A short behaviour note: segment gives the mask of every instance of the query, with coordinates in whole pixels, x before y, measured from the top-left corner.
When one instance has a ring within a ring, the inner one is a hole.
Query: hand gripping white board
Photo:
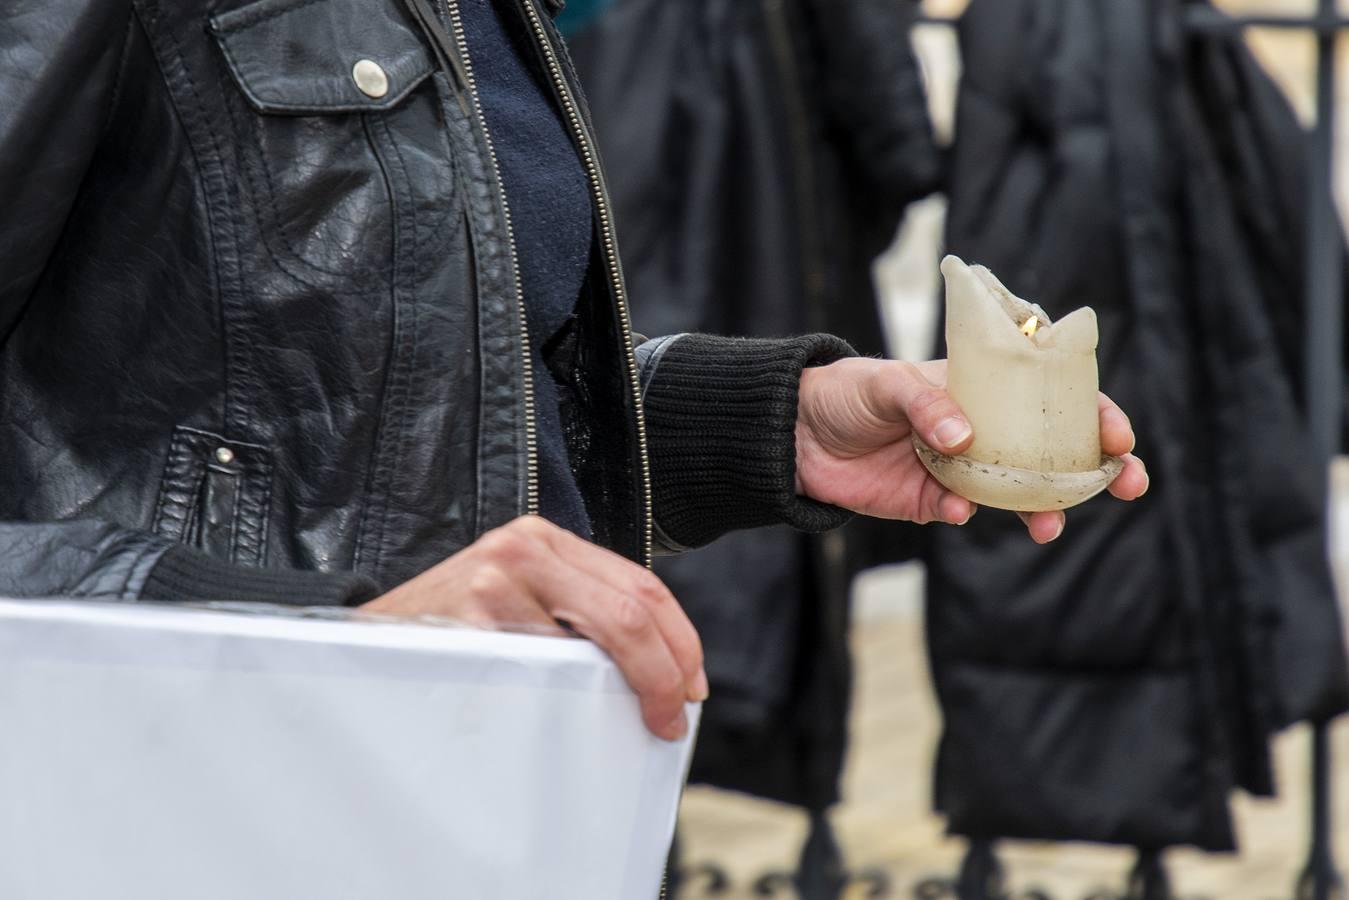
[[[656,897],[693,743],[654,739],[642,726],[636,700],[611,661],[589,642],[406,624],[377,624],[122,604],[0,600],[0,899],[27,900],[645,900]]]

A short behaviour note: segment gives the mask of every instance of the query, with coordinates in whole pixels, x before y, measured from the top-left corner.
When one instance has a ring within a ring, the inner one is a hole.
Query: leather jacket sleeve
[[[0,19],[0,218],[0,337],[7,336],[44,268],[76,200],[86,168],[96,149],[113,99],[120,60],[131,22],[130,3],[125,0],[14,0]]]
[[[107,0],[16,0],[0,20],[0,197],[4,198],[0,213],[0,338],[8,335],[39,278],[76,200],[84,172],[98,144],[102,112],[109,107],[131,5]],[[132,597],[167,544],[156,539],[96,521],[51,523],[0,523],[0,590],[7,596],[72,596],[117,599]]]
[[[47,523],[0,523],[0,596],[25,599],[72,598],[117,601],[151,600],[161,602],[244,602],[315,606],[352,606],[374,597],[378,590],[372,581],[354,574],[249,568],[222,562],[197,551],[151,534],[95,520],[76,520]]]
[[[97,521],[84,520],[53,523],[0,523],[0,596],[18,598],[69,597],[108,600],[129,600],[137,598],[151,571],[170,544],[164,539]]]
[[[889,202],[902,206],[939,188],[943,161],[932,132],[922,75],[909,38],[918,5],[910,0],[806,0],[807,31],[814,43],[823,111],[833,120],[831,130],[866,181]]]
[[[0,343],[7,337],[22,314],[77,203],[85,173],[98,147],[117,93],[122,57],[134,24],[129,0],[10,0],[0,18]],[[0,522],[0,595],[21,598],[70,597],[110,600],[244,601],[338,605],[372,596],[374,585],[358,576],[309,572],[276,572],[228,565],[155,535],[102,521],[78,520],[54,522]]]

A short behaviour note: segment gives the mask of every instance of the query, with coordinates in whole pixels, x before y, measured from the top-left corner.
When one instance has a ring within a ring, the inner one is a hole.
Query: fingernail
[[[1064,532],[1066,524],[1066,517],[1061,515],[1059,521],[1057,529],[1054,535],[1050,540],[1050,542],[1056,541]]]
[[[685,737],[688,731],[688,720],[685,712],[682,709],[678,714],[663,731],[663,737],[670,741],[676,741]]]
[[[934,430],[934,437],[942,447],[950,449],[960,445],[972,434],[972,429],[969,423],[961,417],[950,417],[939,423]]]
[[[704,702],[708,697],[710,693],[710,689],[708,679],[705,670],[700,668],[692,683],[690,691],[690,700],[693,702]]]
[[[1147,493],[1150,488],[1150,475],[1144,470],[1145,483],[1144,487],[1138,496],[1141,497]]]

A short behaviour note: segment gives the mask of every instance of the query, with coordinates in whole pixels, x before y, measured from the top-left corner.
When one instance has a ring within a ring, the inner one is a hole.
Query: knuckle
[[[865,373],[862,383],[865,390],[872,396],[889,398],[895,395],[897,388],[906,383],[926,384],[919,371],[913,364],[905,361],[886,361],[884,365],[873,366]]]
[[[896,373],[902,374],[900,368],[872,367],[861,374],[857,383],[861,398],[871,406],[885,405],[893,402],[897,382]],[[906,365],[902,363],[896,363],[896,367]]]
[[[921,372],[912,362],[906,361],[894,361],[893,365],[891,378],[920,383],[925,383],[926,381]]]
[[[672,599],[667,589],[657,576],[643,570],[635,579],[632,589],[633,594],[644,603],[651,606],[660,606]]]
[[[490,532],[481,539],[482,548],[489,558],[505,562],[519,561],[528,553],[529,541],[518,529],[514,529],[508,525]]]
[[[630,640],[637,639],[645,636],[651,627],[650,617],[647,611],[639,601],[631,597],[624,597],[616,605],[614,612],[614,621],[616,629],[621,636]]]
[[[537,538],[541,538],[547,534],[551,527],[545,520],[538,516],[532,515],[526,515],[516,519],[506,527],[521,535]]]
[[[488,564],[481,567],[471,575],[466,586],[467,591],[471,599],[480,604],[500,599],[507,593],[509,586],[509,578],[505,571],[497,566]]]
[[[944,407],[949,403],[948,395],[943,391],[934,387],[927,387],[915,394],[910,404],[909,413],[914,416],[921,416],[932,415],[942,412]]]

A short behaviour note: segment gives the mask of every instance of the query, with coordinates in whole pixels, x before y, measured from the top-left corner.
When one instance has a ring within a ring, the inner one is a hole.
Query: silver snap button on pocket
[[[383,97],[388,93],[389,87],[388,77],[380,65],[369,59],[361,59],[354,64],[352,71],[352,76],[358,89],[371,98],[378,99]]]
[[[218,447],[214,454],[217,461],[222,464],[228,465],[234,462],[235,458],[234,452],[229,447]]]

